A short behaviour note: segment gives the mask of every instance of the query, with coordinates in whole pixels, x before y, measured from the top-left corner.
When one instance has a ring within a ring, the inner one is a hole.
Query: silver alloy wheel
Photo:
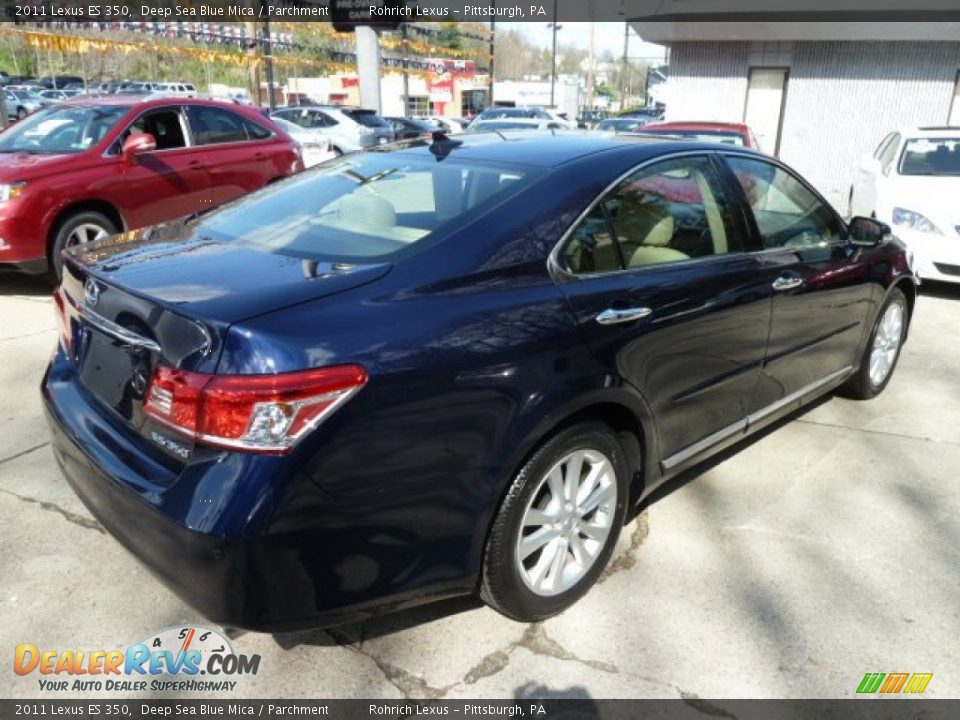
[[[902,338],[904,313],[904,307],[898,302],[892,302],[887,308],[878,326],[870,356],[869,377],[874,386],[880,386],[887,378],[893,367]]]
[[[68,236],[65,243],[66,247],[82,244],[102,239],[108,237],[108,232],[102,227],[94,223],[84,223],[75,227]]]
[[[586,575],[603,549],[611,532],[617,501],[617,481],[613,465],[603,453],[593,449],[580,449],[570,453],[556,463],[540,481],[524,514],[515,552],[517,566],[524,584],[534,593],[541,596],[553,596],[569,590]]]

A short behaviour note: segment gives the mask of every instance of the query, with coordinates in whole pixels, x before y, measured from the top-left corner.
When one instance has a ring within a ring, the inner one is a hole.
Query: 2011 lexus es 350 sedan
[[[62,336],[42,385],[57,461],[76,492],[102,524],[185,600],[211,619],[230,626],[277,630],[339,622],[437,597],[476,592],[509,617],[530,622],[564,610],[585,593],[603,570],[624,523],[658,484],[817,397],[842,386],[852,396],[869,399],[887,386],[907,332],[917,291],[903,246],[876,220],[844,221],[803,179],[777,161],[743,148],[639,136],[548,136],[527,132],[418,140],[339,158],[193,219],[123,234],[65,251],[63,281],[55,296]]]

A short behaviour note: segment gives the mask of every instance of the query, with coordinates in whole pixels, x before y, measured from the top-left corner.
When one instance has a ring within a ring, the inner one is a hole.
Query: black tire
[[[502,502],[490,532],[484,554],[480,596],[487,604],[504,615],[520,622],[535,622],[559,613],[572,605],[588,591],[606,567],[615,546],[624,521],[629,491],[629,473],[625,454],[611,428],[599,422],[587,422],[570,427],[560,432],[540,447],[526,462],[514,478]],[[532,591],[521,577],[516,548],[523,530],[523,519],[528,507],[542,487],[541,483],[551,468],[571,453],[580,449],[598,451],[609,460],[616,478],[617,497],[608,537],[589,569],[573,586],[562,592],[547,596]]]
[[[335,158],[336,157],[340,157],[344,154],[342,150],[335,146],[332,149]]]
[[[860,364],[856,371],[841,388],[841,394],[854,399],[866,400],[874,398],[884,390],[895,372],[909,324],[909,307],[904,293],[899,288],[894,288],[889,294],[878,314],[861,358]],[[875,383],[871,376],[871,359],[876,338],[888,310],[892,304],[899,304],[901,308],[902,323],[898,342],[891,366],[881,382]]]
[[[55,229],[50,251],[49,264],[50,269],[48,274],[52,282],[59,283],[62,273],[62,265],[61,254],[67,245],[67,241],[73,231],[79,226],[86,224],[99,226],[109,235],[116,234],[119,230],[111,219],[101,213],[93,211],[81,211],[68,216],[59,222]]]
[[[28,113],[25,108],[21,107],[20,106],[17,110],[17,120],[21,120],[26,117]]]

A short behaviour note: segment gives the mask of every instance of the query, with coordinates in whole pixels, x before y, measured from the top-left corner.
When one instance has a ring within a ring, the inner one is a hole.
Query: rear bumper
[[[341,624],[439,598],[464,594],[463,582],[437,583],[428,588],[395,592],[349,590],[358,583],[345,560],[359,552],[362,545],[345,527],[316,527],[287,532],[254,532],[231,537],[189,529],[173,513],[183,502],[153,505],[144,498],[168,493],[186,478],[165,473],[128,431],[114,425],[72,377],[69,361],[58,351],[42,382],[42,392],[55,458],[69,485],[99,523],[182,600],[219,625],[275,632]],[[189,491],[198,496],[203,480]],[[230,503],[230,496],[213,501]],[[206,480],[220,481],[207,474]]]

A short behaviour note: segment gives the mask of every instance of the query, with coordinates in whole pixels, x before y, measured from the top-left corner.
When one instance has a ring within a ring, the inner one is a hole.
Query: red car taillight
[[[317,425],[367,382],[367,373],[362,367],[353,365],[331,367],[274,375],[214,375],[190,372],[158,365],[147,390],[144,412],[160,422],[207,445],[254,452],[285,453],[304,435]]]
[[[66,302],[64,298],[62,289],[59,285],[53,292],[53,298],[55,306],[55,312],[60,341],[66,351],[69,352],[71,347],[71,336],[69,318],[67,313]]]

